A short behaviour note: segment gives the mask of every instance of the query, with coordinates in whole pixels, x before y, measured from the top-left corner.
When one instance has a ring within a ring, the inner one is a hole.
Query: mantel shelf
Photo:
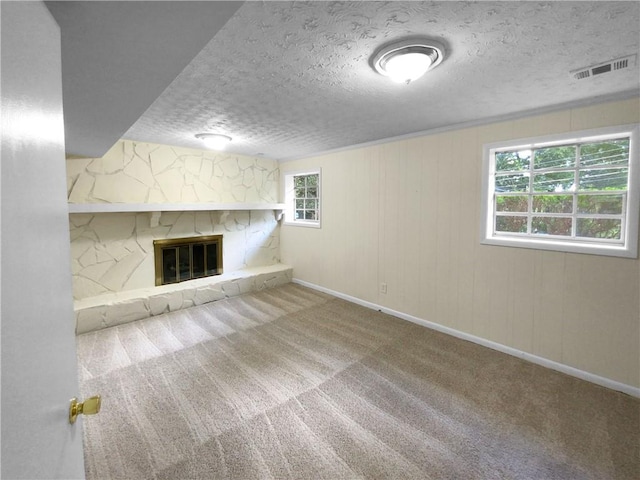
[[[273,210],[276,221],[280,221],[283,215],[285,204],[281,203],[215,203],[155,204],[107,203],[96,203],[74,204],[69,203],[68,206],[70,214],[122,213],[149,213],[150,227],[158,227],[160,218],[163,212],[209,211],[215,211],[220,212],[218,222],[223,223],[231,211],[242,211]]]
[[[69,204],[69,213],[119,213],[142,212],[163,212],[186,211],[239,211],[262,210],[284,210],[286,204],[280,203],[192,203],[178,204],[174,203],[166,204],[156,204],[108,203],[95,203],[73,204]]]

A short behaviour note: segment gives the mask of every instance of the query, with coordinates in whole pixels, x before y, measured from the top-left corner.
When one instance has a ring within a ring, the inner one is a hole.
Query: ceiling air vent
[[[634,54],[596,65],[572,71],[570,73],[574,78],[579,80],[627,68],[634,66],[636,62],[636,55]]]

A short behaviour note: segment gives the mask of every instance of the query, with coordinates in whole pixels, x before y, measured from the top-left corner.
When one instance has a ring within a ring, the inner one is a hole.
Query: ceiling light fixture
[[[408,84],[417,79],[441,63],[444,57],[444,46],[438,42],[427,39],[417,39],[413,38],[392,43],[380,48],[371,58],[371,66],[379,73],[390,78],[395,82]]]
[[[197,138],[203,140],[205,146],[211,149],[216,150],[223,150],[232,139],[231,137],[224,135],[220,134],[208,133],[199,133],[194,136]]]

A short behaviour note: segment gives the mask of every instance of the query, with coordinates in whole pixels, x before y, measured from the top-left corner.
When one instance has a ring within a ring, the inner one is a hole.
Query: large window
[[[318,170],[285,173],[283,179],[284,189],[284,200],[286,205],[285,212],[285,223],[305,226],[320,227],[321,199],[320,195],[321,189],[321,181],[320,170]]]
[[[637,257],[638,224],[640,184],[637,137],[637,125],[548,137],[484,145],[484,169],[482,242],[489,244],[630,257]]]

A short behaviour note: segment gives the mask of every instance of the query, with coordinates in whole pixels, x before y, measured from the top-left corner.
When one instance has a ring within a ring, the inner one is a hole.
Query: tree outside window
[[[527,142],[512,142],[515,146],[485,146],[485,170],[484,201],[487,209],[483,226],[483,243],[595,253],[629,256],[637,249],[637,225],[639,184],[631,178],[639,176],[636,140],[638,127],[609,129],[612,133],[598,133],[545,143],[543,138]]]

